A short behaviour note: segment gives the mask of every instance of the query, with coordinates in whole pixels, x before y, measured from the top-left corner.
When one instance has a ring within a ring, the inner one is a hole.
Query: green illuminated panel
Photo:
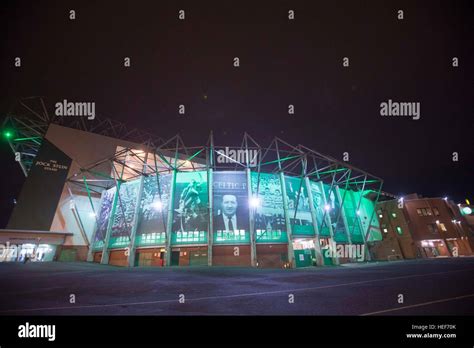
[[[203,231],[191,231],[189,232],[173,232],[171,238],[171,243],[172,245],[193,244],[207,244],[207,232]]]
[[[136,245],[139,246],[160,245],[164,245],[166,242],[166,233],[164,232],[152,232],[154,233],[149,233],[138,235],[136,237]]]
[[[102,240],[96,240],[93,244],[92,250],[94,251],[98,251],[102,250],[104,245],[104,241]]]
[[[130,240],[128,236],[119,236],[117,237],[110,237],[109,244],[109,248],[117,248],[128,247],[130,242]]]
[[[256,230],[256,243],[287,243],[288,241],[287,233],[283,231],[272,231],[260,230]]]
[[[246,244],[250,243],[250,235],[248,231],[242,230],[227,231],[223,230],[225,231],[218,231],[214,232],[214,237],[213,244]]]

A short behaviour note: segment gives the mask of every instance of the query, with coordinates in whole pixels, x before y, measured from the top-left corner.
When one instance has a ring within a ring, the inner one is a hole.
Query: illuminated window
[[[444,224],[445,223],[439,223],[439,225],[441,229],[441,230],[446,232],[447,230]]]
[[[432,216],[433,214],[430,208],[419,208],[421,209],[417,209],[417,212],[419,216]],[[439,216],[439,211],[438,214]]]
[[[394,212],[391,213],[391,214],[393,218],[396,218],[397,216],[398,215]]]
[[[388,233],[388,231],[385,227],[383,230],[384,233]]]
[[[396,230],[399,235],[402,235],[403,233],[402,229],[399,225],[398,227],[397,225]]]
[[[439,210],[435,207],[433,207],[433,212],[435,216],[439,216],[440,215]]]

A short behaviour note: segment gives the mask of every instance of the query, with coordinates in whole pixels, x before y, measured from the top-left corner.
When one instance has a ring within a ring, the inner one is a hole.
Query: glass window
[[[447,230],[444,224],[445,223],[439,223],[439,225],[441,229],[441,230],[446,232]]]
[[[417,209],[417,213],[419,216],[423,216],[424,215],[422,211],[422,209]]]
[[[430,233],[434,234],[438,232],[436,225],[437,224],[428,224],[427,227],[428,225],[428,229]]]
[[[435,216],[439,216],[440,214],[438,208],[434,207],[433,208],[433,212]]]
[[[402,229],[399,225],[398,227],[397,225],[396,230],[399,235],[402,235],[403,233]]]
[[[397,216],[398,215],[394,212],[391,213],[391,214],[393,218],[396,218]]]

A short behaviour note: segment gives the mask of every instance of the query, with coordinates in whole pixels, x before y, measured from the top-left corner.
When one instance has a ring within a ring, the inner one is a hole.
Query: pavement
[[[474,257],[459,257],[387,262],[295,269],[264,269],[221,267],[126,268],[88,263],[0,263],[0,316],[17,315],[225,315],[474,315]]]

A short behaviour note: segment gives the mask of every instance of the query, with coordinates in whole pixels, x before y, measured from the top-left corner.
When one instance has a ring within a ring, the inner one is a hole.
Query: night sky
[[[416,192],[426,196],[449,196],[459,202],[467,197],[474,201],[474,126],[474,34],[474,3],[470,1],[176,1],[1,1],[0,110],[2,117],[19,97],[43,96],[51,113],[57,101],[94,101],[98,115],[109,117],[167,138],[179,133],[187,145],[205,145],[211,129],[220,145],[239,145],[245,130],[262,145],[267,145],[275,135],[295,145],[300,143],[341,160],[343,152],[350,152],[350,163],[384,179],[384,190],[397,195]],[[0,227],[4,227],[24,179],[6,142],[0,142],[0,155],[2,166]],[[421,103],[421,118],[417,121],[407,117],[381,117],[379,104],[388,100]],[[22,57],[22,68],[14,67],[14,57]],[[186,115],[178,114],[178,104],[185,104]],[[124,57],[131,57],[131,68],[124,67]],[[288,115],[288,104],[295,105],[295,115]],[[295,20],[288,20],[288,10],[295,10]],[[459,67],[452,67],[452,57],[459,57]],[[452,152],[459,152],[459,162],[452,162]],[[233,67],[234,56],[240,58],[240,68]],[[76,10],[76,20],[69,20],[70,9]],[[185,9],[185,20],[178,20],[178,12]],[[404,10],[404,20],[397,19],[397,10]],[[343,67],[343,57],[349,57],[349,67]]]

